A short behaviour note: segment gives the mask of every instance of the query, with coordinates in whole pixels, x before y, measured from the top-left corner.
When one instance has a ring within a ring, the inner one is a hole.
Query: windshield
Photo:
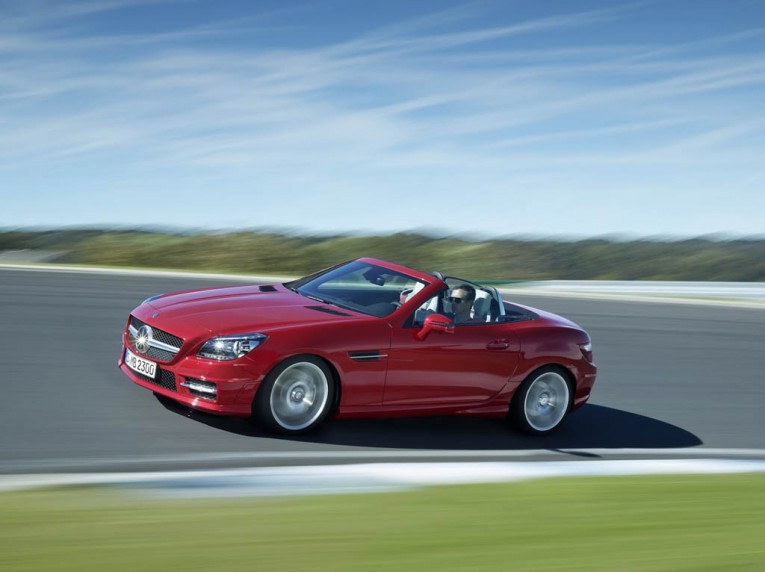
[[[286,284],[287,287],[311,299],[374,316],[381,317],[387,316],[397,309],[406,295],[425,286],[425,283],[410,276],[367,262],[353,261],[318,275],[314,275]]]

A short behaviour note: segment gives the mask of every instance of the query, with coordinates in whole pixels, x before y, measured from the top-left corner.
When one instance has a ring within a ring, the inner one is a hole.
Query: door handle
[[[506,349],[510,347],[510,341],[506,339],[499,339],[491,342],[486,345],[487,349],[492,350],[502,350]]]

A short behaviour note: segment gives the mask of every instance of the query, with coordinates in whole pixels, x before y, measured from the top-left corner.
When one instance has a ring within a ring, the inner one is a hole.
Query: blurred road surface
[[[722,449],[752,449],[751,455],[765,455],[765,350],[765,311],[736,308],[519,296],[514,301],[557,312],[583,325],[592,335],[600,375],[590,404],[570,417],[559,433],[542,439],[512,434],[500,420],[443,418],[329,422],[319,433],[299,438],[274,437],[253,428],[244,420],[214,417],[160,402],[152,393],[131,383],[116,368],[121,333],[129,311],[149,295],[173,290],[225,285],[232,280],[64,273],[0,269],[0,383],[0,472],[169,469],[386,460],[440,460],[618,458],[636,454],[630,449],[652,449],[686,457],[712,455]]]

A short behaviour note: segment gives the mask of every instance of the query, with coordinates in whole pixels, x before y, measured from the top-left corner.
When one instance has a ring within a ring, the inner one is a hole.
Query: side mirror
[[[455,324],[451,319],[441,314],[430,314],[425,318],[422,329],[414,336],[419,340],[424,340],[431,332],[436,331],[447,333],[454,333]]]

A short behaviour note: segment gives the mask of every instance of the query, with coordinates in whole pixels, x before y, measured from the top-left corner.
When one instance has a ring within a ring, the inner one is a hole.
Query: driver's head
[[[474,287],[468,284],[462,284],[452,289],[450,300],[453,310],[458,319],[469,319],[471,310],[476,296],[476,292]]]

